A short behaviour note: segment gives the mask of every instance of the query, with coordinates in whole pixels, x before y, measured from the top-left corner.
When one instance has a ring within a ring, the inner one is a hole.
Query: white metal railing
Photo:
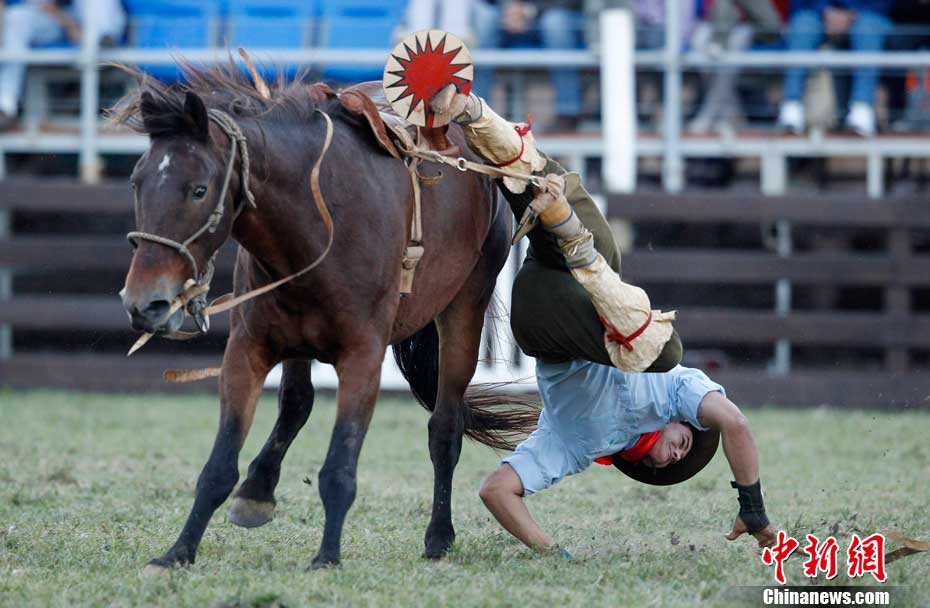
[[[756,68],[816,67],[823,68],[856,68],[864,65],[886,68],[909,68],[930,66],[930,51],[886,52],[866,52],[822,50],[814,51],[728,51],[712,56],[692,51],[681,52],[678,62],[682,68],[701,68],[726,65]],[[551,67],[572,67],[594,69],[601,68],[601,53],[597,50],[566,50],[476,49],[471,52],[474,62],[484,67],[497,67],[543,69]],[[307,47],[300,49],[261,49],[252,53],[282,63],[368,65],[382,63],[389,49],[344,49]],[[99,60],[106,61],[168,65],[179,54],[194,61],[208,63],[225,61],[228,56],[224,47],[165,50],[142,48],[108,48],[99,50]],[[15,61],[29,65],[80,65],[80,50],[76,48],[0,51],[0,62]],[[633,61],[637,67],[662,69],[666,64],[664,51],[637,51]]]

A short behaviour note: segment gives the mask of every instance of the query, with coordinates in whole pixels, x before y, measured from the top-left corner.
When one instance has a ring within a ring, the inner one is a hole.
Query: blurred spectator
[[[930,70],[921,67],[909,69],[904,75],[897,73],[888,74],[885,79],[888,84],[889,106],[892,110],[903,110],[897,120],[893,122],[893,129],[899,132],[930,131]],[[891,16],[895,26],[893,35],[889,36],[886,47],[890,51],[910,51],[930,49],[930,0],[899,0],[895,3]]]
[[[475,26],[478,48],[543,47],[549,49],[576,49],[581,46],[583,25],[582,0],[536,0],[531,2],[523,0],[477,0],[474,6]],[[550,127],[554,130],[573,130],[577,128],[582,107],[581,73],[576,69],[564,68],[551,70],[552,85],[555,91],[555,123]],[[489,97],[492,84],[492,70],[478,69],[475,74],[474,89],[478,95]]]
[[[632,0],[632,7],[636,24],[636,40],[635,47],[639,50],[654,50],[664,47],[665,41],[665,2],[660,0]],[[679,11],[679,22],[681,29],[681,47],[685,48],[692,35],[696,23],[697,11],[696,0],[682,0],[678,3]]]
[[[704,20],[696,27],[692,40],[692,49],[714,58],[726,51],[738,52],[750,49],[755,39],[767,44],[779,41],[782,23],[781,17],[770,0],[706,0],[704,4]],[[687,127],[690,133],[701,133],[716,129],[733,129],[744,117],[735,84],[740,71],[738,66],[723,65],[712,69],[708,79],[708,85],[699,110]]]
[[[888,106],[892,130],[899,133],[930,132],[930,69],[922,66],[911,68],[903,72],[889,70],[882,76],[888,96]],[[888,51],[913,51],[930,49],[930,0],[896,0],[890,17],[895,25],[893,34],[889,36],[885,46]],[[912,193],[916,191],[925,192],[930,182],[927,159],[923,156],[886,159],[886,179],[892,193]]]
[[[630,0],[583,0],[584,29],[583,36],[585,44],[588,48],[595,49],[600,48],[600,16],[603,11],[613,9],[630,9]]]
[[[792,4],[792,11],[787,34],[788,49],[792,51],[814,51],[826,36],[848,35],[851,48],[855,51],[874,52],[882,50],[884,41],[892,26],[889,16],[892,0],[796,0]],[[877,67],[864,66],[854,70],[849,109],[846,119],[847,126],[860,135],[867,136],[874,134],[876,129],[874,101],[879,71]],[[805,115],[802,101],[807,70],[799,67],[787,69],[784,87],[784,100],[780,109],[778,123],[780,128],[800,134],[805,130]]]
[[[0,8],[4,8],[3,49],[8,52],[25,51],[30,45],[51,45],[59,42],[80,43],[85,4],[90,3],[102,43],[111,43],[119,42],[123,35],[126,19],[120,0],[28,0],[23,3],[4,7],[4,1],[0,0]],[[7,130],[13,126],[21,98],[25,73],[25,64],[10,62],[0,66],[0,131]]]
[[[635,23],[635,49],[640,50],[660,50],[665,44],[665,2],[654,0],[632,0],[632,6]],[[644,123],[657,127],[662,118],[662,105],[661,101],[663,85],[662,72],[654,69],[637,71],[636,87],[637,109],[638,116]],[[678,4],[682,49],[686,48],[696,24],[696,0],[680,0]]]
[[[471,23],[473,6],[476,0],[409,0],[405,21],[405,30],[401,38],[405,37],[411,33],[423,30],[437,29],[449,32],[457,36],[468,46],[474,45],[474,37],[471,27]]]

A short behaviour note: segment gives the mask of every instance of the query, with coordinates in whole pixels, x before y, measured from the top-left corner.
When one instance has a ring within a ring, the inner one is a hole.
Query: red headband
[[[598,464],[609,465],[613,465],[613,457],[618,455],[624,460],[630,462],[635,462],[640,460],[647,455],[650,450],[658,440],[663,430],[643,433],[633,446],[625,450],[619,452],[613,455],[604,456],[594,459]]]

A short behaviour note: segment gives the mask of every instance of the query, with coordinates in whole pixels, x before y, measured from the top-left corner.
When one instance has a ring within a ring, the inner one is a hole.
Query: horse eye
[[[203,200],[207,193],[207,187],[202,185],[194,188],[193,193],[193,198],[196,200]]]

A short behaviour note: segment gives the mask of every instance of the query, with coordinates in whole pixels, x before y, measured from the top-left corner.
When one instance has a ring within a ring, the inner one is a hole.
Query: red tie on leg
[[[650,310],[646,320],[642,326],[634,332],[628,336],[623,335],[620,331],[606,320],[603,316],[599,316],[601,322],[607,331],[606,336],[607,340],[619,343],[629,351],[633,351],[632,341],[643,334],[652,321],[652,311]]]

